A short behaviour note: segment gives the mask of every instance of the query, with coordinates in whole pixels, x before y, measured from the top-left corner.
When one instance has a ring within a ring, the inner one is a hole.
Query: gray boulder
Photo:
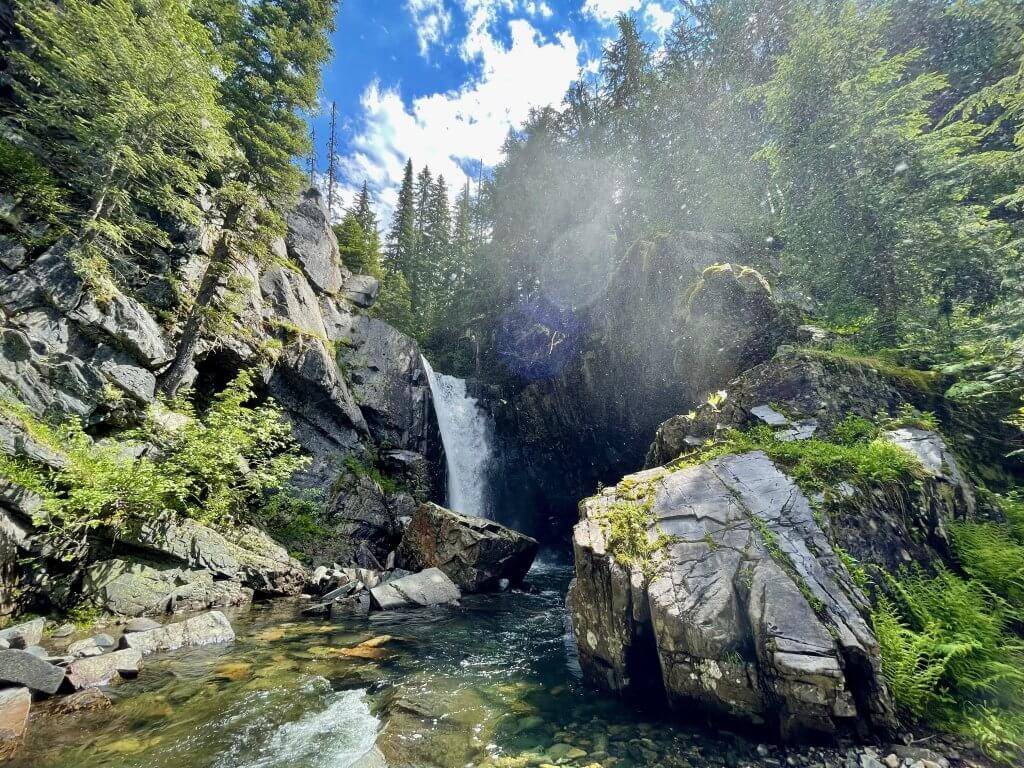
[[[41,642],[46,622],[45,618],[41,617],[0,631],[0,639],[6,640],[11,648],[24,648],[37,645]]]
[[[367,275],[353,275],[345,281],[342,294],[347,299],[360,308],[369,308],[375,301],[380,291],[380,284],[377,278]]]
[[[220,611],[211,611],[182,621],[162,626],[158,628],[124,635],[122,639],[122,647],[138,650],[144,655],[160,651],[169,651],[184,647],[192,647],[234,641],[235,635],[228,619]]]
[[[869,607],[814,518],[810,503],[793,483],[761,452],[723,457],[693,468],[647,470],[581,504],[581,520],[573,532],[577,574],[568,601],[585,677],[610,690],[640,690],[651,684],[663,689],[671,707],[720,715],[773,730],[783,738],[793,738],[805,733],[833,734],[870,729],[885,732],[895,726],[891,698],[882,679],[878,643],[863,616]],[[648,540],[661,543],[648,564],[619,559],[609,548],[608,519],[614,515],[637,510],[647,502],[651,511]]]
[[[69,664],[67,670],[68,683],[75,691],[108,684],[115,676],[132,677],[137,675],[141,666],[142,652],[135,647],[112,652],[91,658],[76,659]]]
[[[430,568],[420,572],[381,584],[370,591],[374,605],[383,610],[429,606],[456,603],[462,595],[458,588],[444,572],[437,568]]]
[[[11,759],[20,747],[27,727],[32,701],[31,693],[27,687],[0,689],[0,761]]]
[[[539,549],[536,540],[485,518],[466,516],[431,503],[426,503],[419,506],[405,530],[395,558],[399,567],[414,571],[438,567],[464,591],[473,592],[497,589],[500,581],[505,578],[513,585],[521,584]]]
[[[52,694],[56,692],[64,679],[65,671],[23,650],[10,649],[0,651],[0,682],[16,686],[23,686],[42,693]]]

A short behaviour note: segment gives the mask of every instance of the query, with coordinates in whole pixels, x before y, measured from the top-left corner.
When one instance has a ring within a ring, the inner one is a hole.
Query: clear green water
[[[526,766],[557,759],[573,748],[571,764],[615,766],[736,766],[758,762],[753,744],[733,736],[683,728],[588,688],[578,681],[564,622],[564,596],[571,572],[563,565],[538,564],[530,577],[540,592],[467,597],[460,608],[375,615],[369,619],[332,623],[301,618],[298,603],[277,602],[230,615],[238,636],[235,643],[149,657],[139,679],[119,683],[109,690],[115,706],[106,710],[69,715],[47,714],[43,706],[33,715],[25,747],[14,766],[39,768],[112,766],[118,768],[347,768],[376,744],[395,766]],[[371,659],[347,657],[339,651],[383,634],[395,638],[370,651]]]

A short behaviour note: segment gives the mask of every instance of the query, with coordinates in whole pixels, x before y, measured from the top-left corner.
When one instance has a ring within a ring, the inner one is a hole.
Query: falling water
[[[422,361],[429,382],[446,456],[447,470],[447,504],[451,509],[464,514],[489,517],[486,495],[486,474],[491,458],[491,429],[488,416],[479,406],[476,400],[467,394],[467,381],[435,372],[424,357]]]

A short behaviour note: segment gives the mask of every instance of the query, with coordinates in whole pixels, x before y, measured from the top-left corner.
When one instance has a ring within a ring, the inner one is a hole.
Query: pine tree
[[[376,229],[366,230],[355,211],[349,211],[340,224],[334,225],[333,229],[336,235],[343,264],[354,273],[370,275],[383,280],[383,270],[380,262],[379,239]]]
[[[425,313],[428,294],[429,268],[433,246],[430,240],[430,233],[428,228],[434,187],[432,173],[426,165],[416,176],[415,197],[415,243],[410,269],[405,273],[409,284],[413,313]]]
[[[372,207],[372,199],[369,191],[367,182],[364,182],[354,207],[354,212],[358,220],[365,232],[369,233],[378,231],[378,226],[377,219]]]
[[[217,81],[211,70],[214,63],[209,35],[173,0],[68,0],[57,6],[45,0],[26,0],[16,6],[18,29],[28,45],[10,51],[11,81],[17,101],[16,111],[3,115],[30,152],[43,159],[68,192],[67,225],[80,245],[89,242],[91,269],[103,269],[103,257],[122,258],[126,248],[141,242],[166,243],[166,234],[152,217],[161,215],[195,223],[200,219],[193,194],[208,172],[223,162],[230,144],[223,128],[228,116],[217,102]]]
[[[414,171],[412,161],[408,160],[406,165],[396,207],[392,218],[391,227],[388,234],[386,252],[389,270],[400,272],[407,280],[411,273],[416,248]]]

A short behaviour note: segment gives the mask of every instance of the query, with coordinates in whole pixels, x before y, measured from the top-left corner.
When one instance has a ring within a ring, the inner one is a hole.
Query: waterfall
[[[447,473],[447,506],[460,513],[483,517],[490,517],[486,496],[487,472],[491,458],[491,428],[488,415],[479,406],[476,400],[467,394],[467,385],[465,380],[434,372],[426,358],[421,358],[428,380],[446,457]]]

